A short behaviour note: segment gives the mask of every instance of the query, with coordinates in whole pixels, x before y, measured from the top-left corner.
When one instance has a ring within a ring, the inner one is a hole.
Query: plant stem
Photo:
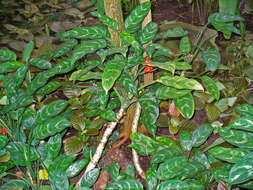
[[[81,184],[81,181],[84,175],[89,171],[95,168],[102,155],[104,148],[108,140],[108,139],[112,133],[117,124],[117,122],[110,122],[106,129],[104,133],[101,141],[97,147],[96,151],[93,157],[90,161],[87,167],[86,168],[85,172],[81,177],[77,183],[75,187],[75,188],[79,188]],[[124,109],[122,106],[117,114],[116,113],[118,121],[123,117]]]
[[[137,153],[133,148],[132,151],[134,165],[139,175],[144,179],[145,179],[145,173],[141,167],[139,160],[139,158]],[[138,122],[140,117],[141,111],[141,107],[139,102],[137,102],[136,105],[136,109],[135,114],[132,125],[132,133],[136,133],[137,132]]]

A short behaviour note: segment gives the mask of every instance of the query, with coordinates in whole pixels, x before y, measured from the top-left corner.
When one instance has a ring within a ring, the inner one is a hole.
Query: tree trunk
[[[121,4],[121,0],[104,0],[105,14],[118,22],[119,26],[119,30],[120,32],[124,30],[124,25],[122,9]],[[111,39],[115,46],[120,46],[120,41],[119,37],[118,32],[109,28],[109,31],[111,35]]]

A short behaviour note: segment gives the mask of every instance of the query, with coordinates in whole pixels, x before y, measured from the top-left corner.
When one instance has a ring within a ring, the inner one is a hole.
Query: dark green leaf
[[[215,179],[218,183],[221,179],[222,180],[226,182],[228,181],[229,176],[229,172],[231,169],[233,165],[225,163],[225,165],[224,163],[221,167],[212,169],[211,172],[214,176]]]
[[[194,101],[193,97],[191,93],[185,95],[174,99],[174,102],[177,109],[183,116],[184,118],[189,119],[193,116],[194,112]]]
[[[0,49],[0,61],[16,61],[16,57],[17,57],[15,53],[13,51],[6,49]]]
[[[204,85],[208,92],[217,100],[219,100],[220,94],[220,92],[217,85],[216,84],[210,77],[206,76],[202,76],[201,78]]]
[[[180,140],[180,144],[183,150],[186,151],[190,151],[192,148],[192,136],[190,132],[185,130],[181,130],[179,138]]]
[[[175,63],[176,69],[177,70],[191,70],[192,68],[192,67],[189,63],[185,62],[181,62],[173,61],[174,65]]]
[[[179,89],[186,89],[199,90],[203,90],[203,88],[201,84],[195,80],[193,79],[189,79],[184,77],[178,76],[171,77],[169,76],[164,76],[157,79],[157,82],[161,83],[167,86],[173,87]]]
[[[31,53],[32,52],[34,48],[34,44],[33,41],[31,41],[27,44],[26,45],[26,46],[24,50],[22,61],[27,62],[30,57]]]
[[[236,148],[226,148],[219,146],[217,146],[209,150],[209,153],[213,155],[214,157],[231,163],[235,163],[237,162],[249,152],[247,151],[242,149]]]
[[[155,125],[157,119],[159,115],[159,105],[157,101],[151,92],[146,92],[142,93],[139,100],[141,107],[142,111],[141,116],[143,121],[146,127],[147,126],[153,127],[153,129],[151,128],[147,128],[147,129],[151,135],[152,134],[154,137],[156,132],[156,127],[153,131],[154,127],[150,125]]]
[[[48,69],[52,68],[52,67],[51,63],[43,59],[39,58],[33,58],[29,61],[29,65],[30,64],[34,66],[39,68],[40,69]]]
[[[145,3],[141,3],[136,9],[134,9],[126,19],[125,22],[125,26],[126,30],[132,33],[136,32],[137,27],[139,26],[144,19],[146,15],[147,15],[150,10],[151,4],[150,2],[143,2]]]
[[[49,177],[50,185],[52,189],[52,190],[69,189],[69,183],[66,173],[61,171],[53,170],[54,171],[49,171]]]
[[[229,173],[229,178],[228,183],[229,185],[242,183],[243,182],[253,179],[253,152],[251,152],[245,156],[238,161],[231,169]]]
[[[204,124],[202,125],[201,125],[196,129],[193,131],[192,136],[192,145],[193,147],[197,147],[204,143],[207,139],[212,133],[213,132],[213,128],[212,125],[208,124]]]
[[[138,181],[134,179],[126,179],[124,180],[120,180],[115,182],[111,184],[106,187],[106,190],[143,190],[143,188],[142,184]]]
[[[245,131],[235,130],[228,127],[224,127],[226,128],[220,128],[219,131],[218,130],[220,136],[225,140],[231,144],[232,144],[241,148],[250,149],[252,150],[253,148],[253,133],[252,133]]]
[[[103,63],[105,61],[106,57],[112,55],[120,53],[121,54],[125,57],[126,57],[126,53],[128,52],[128,45],[127,45],[120,47],[116,47],[116,48],[114,47],[106,49],[101,49],[96,52],[100,57]]]
[[[49,94],[57,89],[61,86],[62,86],[62,83],[57,81],[51,81],[43,87],[39,89],[36,93],[38,95],[45,95]]]
[[[2,150],[8,142],[9,141],[8,137],[2,134],[0,136],[0,150]]]
[[[181,38],[180,43],[180,50],[182,54],[186,55],[190,53],[191,51],[191,42],[189,37],[187,36],[185,36]]]
[[[76,136],[72,136],[67,138],[64,141],[64,150],[67,155],[69,155],[78,153],[82,150],[84,142],[83,144],[83,140]]]
[[[76,158],[76,155],[68,155],[62,154],[59,156],[53,161],[52,165],[50,165],[49,170],[49,172],[53,172],[57,171],[58,172],[66,174],[65,173],[65,172],[73,162]]]
[[[245,116],[241,117],[232,122],[229,126],[230,127],[235,129],[239,129],[247,131],[253,132],[253,116]]]
[[[211,15],[208,18],[208,22],[211,23],[217,23],[215,22],[220,23],[228,22],[239,21],[243,21],[244,19],[242,17],[234,15],[234,14],[219,13],[215,13]]]
[[[79,70],[73,73],[72,74],[69,80],[76,80],[83,81],[95,79],[102,79],[102,73],[98,72],[88,72],[82,75],[81,72],[82,74],[82,70]]]
[[[164,100],[178,98],[187,94],[191,92],[191,90],[183,89],[178,89],[171,87],[166,86],[164,85],[160,85],[156,90],[156,92],[155,93],[157,98],[160,99]]]
[[[11,180],[1,186],[1,190],[17,189],[29,189],[29,186],[25,181],[21,180]]]
[[[155,190],[157,186],[158,182],[156,175],[156,173],[155,168],[151,168],[153,167],[149,168],[146,172],[146,180],[147,190]]]
[[[113,85],[117,79],[120,75],[123,69],[123,64],[119,62],[109,61],[111,62],[107,62],[106,65],[104,72],[102,76],[102,85],[107,94],[109,90],[113,87]]]
[[[179,180],[167,180],[165,181],[164,181],[160,184],[158,185],[157,190],[190,190],[189,188],[189,184],[188,186],[187,182]]]
[[[141,33],[139,39],[140,43],[143,44],[147,43],[154,39],[155,36],[158,31],[158,26],[157,24],[153,22],[149,22],[144,28]]]
[[[210,165],[209,161],[207,157],[203,152],[199,151],[197,151],[194,155],[194,159],[195,161],[200,163],[206,167],[206,169],[210,169],[211,166]]]
[[[83,177],[81,181],[81,187],[84,186],[90,187],[96,182],[100,172],[101,171],[97,168],[95,168],[91,170],[86,173]]]
[[[112,29],[117,31],[118,29],[119,31],[119,26],[117,22],[113,19],[105,15],[98,12],[91,12],[90,14],[93,16],[95,16],[99,18],[103,23]]]
[[[202,51],[202,56],[206,65],[206,69],[212,71],[212,72],[216,71],[216,70],[219,66],[221,61],[221,57],[219,52],[218,50],[214,48],[210,48],[210,49]]]
[[[90,26],[86,27],[86,26],[78,28],[73,29],[65,32],[61,32],[57,33],[57,36],[61,38],[71,38],[84,39],[88,39],[105,38],[110,38],[110,34],[106,26],[100,25],[92,25],[94,26]]]
[[[67,177],[70,178],[74,177],[80,173],[83,169],[89,162],[89,159],[85,158],[86,159],[81,159],[76,161],[72,164],[70,165],[66,171]]]
[[[117,85],[122,86],[123,89],[127,91],[125,92],[130,92],[132,95],[137,96],[138,94],[136,85],[134,81],[129,73],[130,72],[125,71],[124,70],[117,81]]]
[[[16,61],[12,61],[14,62],[8,62],[0,64],[1,65],[0,69],[0,73],[11,72],[15,71],[19,68],[23,66],[24,66],[24,64],[20,62]]]
[[[242,104],[234,108],[235,111],[240,114],[246,116],[253,116],[253,107],[251,105],[247,104]]]
[[[53,57],[56,58],[60,57],[64,55],[74,48],[78,43],[78,41],[74,39],[70,39],[66,40],[63,40],[67,42],[67,43],[61,46],[58,50],[54,51]]]
[[[172,62],[152,62],[144,64],[147,65],[160,68],[161,69],[163,69],[169,71],[174,75],[174,74],[176,67],[174,63]]]
[[[39,110],[38,111],[35,120],[36,123],[39,124],[49,119],[50,118],[55,116],[62,112],[67,106],[68,104],[68,102],[64,100],[56,100],[49,104],[45,105]]]
[[[37,139],[43,139],[53,135],[59,132],[60,132],[67,127],[71,126],[71,123],[65,118],[61,116],[57,116],[52,118],[51,118],[39,125],[34,129],[34,137]]]
[[[157,172],[157,178],[164,180],[166,179],[170,179],[176,177],[178,172],[179,172],[186,166],[188,162],[187,163],[187,158],[186,158],[182,156],[176,156],[178,157],[173,157],[168,159],[164,162],[159,165]]]
[[[110,109],[107,109],[105,110],[100,114],[102,118],[103,118],[109,121],[117,121],[117,117],[114,111]]]
[[[178,156],[182,155],[182,151],[181,153],[180,149],[176,148],[167,148],[163,149],[159,151],[154,154],[151,160],[151,164],[162,163],[160,162],[166,161],[166,160],[171,158],[175,156]]]
[[[151,155],[149,154],[154,154],[160,146],[158,142],[151,138],[140,133],[132,133],[130,137],[132,141],[132,143],[127,147],[133,148],[140,154],[144,156]]]
[[[185,30],[181,27],[176,27],[171,30],[167,30],[165,34],[163,36],[164,39],[169,38],[175,38],[182,37],[188,34],[188,33],[187,31],[183,31]]]

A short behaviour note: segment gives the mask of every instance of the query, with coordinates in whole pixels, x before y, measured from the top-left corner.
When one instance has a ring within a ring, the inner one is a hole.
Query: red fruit
[[[9,75],[13,75],[12,71],[11,73],[10,71]]]
[[[117,87],[117,85],[115,84],[112,86]]]
[[[145,73],[151,73],[153,68],[152,66],[145,66],[144,74]]]
[[[5,91],[4,92],[3,90],[2,95],[5,96]]]
[[[153,61],[147,57],[146,57],[144,61],[144,63],[149,63]]]
[[[153,156],[151,155],[149,157],[151,160]]]
[[[3,128],[2,127],[1,131],[5,136],[7,133],[7,131]]]

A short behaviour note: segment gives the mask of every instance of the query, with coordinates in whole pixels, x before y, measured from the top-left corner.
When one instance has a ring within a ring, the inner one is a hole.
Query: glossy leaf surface
[[[79,174],[88,163],[89,161],[89,159],[81,159],[74,162],[74,163],[70,165],[66,171],[67,177],[70,178],[74,177]]]
[[[208,92],[217,100],[219,100],[220,94],[220,92],[217,85],[216,84],[210,77],[206,76],[202,76],[201,78],[204,85]]]
[[[124,180],[120,180],[115,182],[111,184],[106,187],[106,190],[143,190],[143,188],[142,184],[138,181],[134,179],[126,179]]]
[[[192,136],[192,141],[193,147],[197,147],[204,143],[207,139],[212,133],[213,132],[213,128],[212,125],[208,124],[204,124],[202,125],[201,125],[196,129],[193,131]]]
[[[229,126],[230,127],[235,129],[239,129],[247,131],[253,132],[253,116],[245,116],[241,117],[232,122]]]
[[[15,53],[13,51],[5,49],[0,49],[0,61],[16,61],[16,57],[17,57]]]
[[[178,98],[187,94],[191,92],[191,90],[185,89],[179,89],[171,87],[164,85],[160,85],[157,89],[155,93],[157,98],[160,99],[164,100]]]
[[[212,15],[208,17],[208,22],[210,23],[214,23],[218,22],[219,24],[219,22],[221,23],[228,22],[237,21],[241,21],[245,20],[241,17],[236,15],[223,13],[216,13],[212,14]]]
[[[242,104],[234,108],[235,111],[240,114],[244,116],[251,116],[252,118],[253,114],[253,107],[251,105],[247,104]]]
[[[155,36],[158,31],[158,26],[157,24],[153,22],[149,22],[144,28],[141,33],[139,37],[139,40],[141,44],[144,44],[149,42],[154,39]]]
[[[181,153],[180,149],[176,148],[165,148],[159,151],[154,154],[151,160],[151,164],[162,163],[160,162],[166,161],[166,160],[171,158],[175,156],[178,156],[182,155],[182,151]]]
[[[26,43],[26,47],[25,47],[22,60],[25,62],[27,62],[30,57],[31,54],[34,48],[34,44],[32,40],[31,43],[30,41],[27,45]]]
[[[174,99],[174,102],[177,109],[183,116],[184,118],[189,119],[193,116],[194,112],[194,101],[193,97],[191,93],[189,93],[185,95]]]
[[[201,84],[195,80],[194,79],[190,79],[183,77],[177,76],[171,77],[167,76],[163,76],[165,77],[159,77],[161,78],[157,79],[157,82],[161,83],[167,86],[173,87],[179,89],[186,89],[199,90],[203,90],[203,88]]]
[[[191,42],[189,37],[187,36],[185,36],[181,38],[180,43],[180,50],[182,54],[186,55],[190,53],[191,51]]]
[[[90,14],[93,16],[95,16],[99,18],[103,23],[109,27],[114,30],[119,30],[119,26],[117,22],[113,19],[105,15],[98,12],[91,12]]]
[[[245,131],[243,131],[231,129],[228,127],[223,128],[219,129],[219,134],[223,139],[232,144],[241,148],[250,149],[252,150],[253,148],[253,134],[249,132]]]
[[[192,148],[192,136],[190,132],[185,130],[181,130],[179,138],[180,140],[180,144],[183,150],[186,151],[190,151]]]
[[[95,168],[91,170],[86,173],[83,177],[81,181],[81,187],[84,186],[90,187],[96,182],[100,172],[101,171],[97,168]]]
[[[19,68],[23,66],[24,66],[24,64],[18,61],[12,61],[14,62],[10,62],[2,63],[0,69],[0,74],[3,73],[7,72],[11,72],[15,71]]]
[[[30,64],[40,69],[48,69],[52,68],[52,66],[50,62],[46,60],[39,58],[33,58],[29,61],[29,65]]]
[[[117,79],[120,75],[123,69],[123,65],[124,66],[122,63],[110,61],[111,62],[107,62],[106,65],[104,72],[102,76],[102,85],[107,94],[109,90],[113,87],[113,85]]]
[[[212,72],[217,71],[215,70],[219,67],[221,59],[221,58],[220,54],[218,50],[214,48],[209,48],[211,49],[205,50],[202,52],[202,56],[206,65],[206,69],[212,71]]]
[[[188,186],[187,182],[179,180],[167,180],[158,185],[157,190],[190,190],[189,185]]]

